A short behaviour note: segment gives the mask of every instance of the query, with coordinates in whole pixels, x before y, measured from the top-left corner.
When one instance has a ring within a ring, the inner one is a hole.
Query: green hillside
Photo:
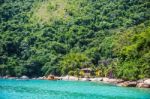
[[[61,75],[67,75],[67,74],[79,76],[80,75],[78,71],[82,68],[89,67],[93,69],[92,76],[108,76],[111,71],[114,77],[132,80],[150,77],[150,8],[150,4],[149,0],[0,0],[0,75],[3,76],[8,75],[13,76],[17,76],[26,75],[30,77],[35,77],[52,74],[60,76]]]

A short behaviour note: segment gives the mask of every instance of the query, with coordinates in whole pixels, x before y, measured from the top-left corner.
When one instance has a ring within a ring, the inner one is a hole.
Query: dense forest
[[[101,77],[108,76],[111,71],[113,73],[113,77],[125,79],[129,80],[133,80],[150,77],[150,0],[0,0],[0,75],[3,76],[7,75],[12,76],[17,76],[26,75],[30,77],[35,77],[47,75],[51,74],[59,76],[64,75],[83,75],[78,72],[82,68],[92,68],[93,72],[92,73],[93,76]]]

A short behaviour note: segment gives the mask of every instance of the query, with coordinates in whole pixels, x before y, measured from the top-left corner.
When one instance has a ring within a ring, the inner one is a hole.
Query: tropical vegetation
[[[0,75],[3,76],[7,75],[12,76],[17,76],[26,75],[30,77],[35,77],[47,75],[51,74],[60,76],[69,74],[74,75],[79,75],[78,71],[82,68],[92,68],[94,72],[91,74],[94,76],[108,76],[111,71],[113,73],[113,77],[117,78],[121,78],[129,80],[133,80],[150,77],[150,4],[149,0],[0,0]]]

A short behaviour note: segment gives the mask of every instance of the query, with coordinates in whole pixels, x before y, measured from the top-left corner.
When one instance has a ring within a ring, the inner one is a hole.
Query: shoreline
[[[13,77],[3,76],[5,77],[0,77],[0,79],[7,79],[22,80],[57,80],[72,81],[85,81],[94,82],[98,82],[110,84],[118,86],[126,87],[130,87],[145,88],[150,88],[150,78],[147,78],[134,81],[127,81],[125,80],[112,78],[102,77],[86,78],[80,78],[73,76],[69,76],[55,77],[56,76],[52,77],[50,76],[49,78],[49,76],[47,77],[43,76],[45,77],[30,78],[26,76],[18,77]]]
[[[95,78],[78,78],[73,76],[69,76],[69,77],[70,78],[66,79],[68,76],[67,77],[63,77],[62,80],[78,81],[87,81],[96,82],[100,82],[114,85],[118,86],[127,87],[131,87],[146,88],[150,88],[150,78],[147,78],[134,81],[129,81],[121,79],[109,78],[105,77],[101,77],[97,78],[99,77]]]

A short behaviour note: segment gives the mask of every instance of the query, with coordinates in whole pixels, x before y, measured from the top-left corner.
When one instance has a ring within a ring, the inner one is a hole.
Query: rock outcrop
[[[136,87],[137,83],[136,81],[127,81],[117,84],[118,86],[131,87]]]
[[[79,78],[74,76],[68,76],[68,75],[64,77],[61,77],[62,80],[70,80],[75,81],[79,80]]]
[[[28,80],[30,78],[28,77],[24,75],[25,76],[20,77],[20,79]]]
[[[149,84],[150,86],[150,79],[146,79],[144,82],[144,84]]]
[[[90,81],[90,78],[81,78],[78,80],[83,81]]]
[[[90,78],[90,81],[96,82],[101,81],[104,79],[102,78]]]
[[[137,87],[142,88],[150,88],[150,79],[147,79],[138,81],[139,83],[137,85]]]
[[[138,83],[136,87],[141,88],[150,88],[150,85],[148,84],[142,83]]]
[[[125,80],[119,79],[115,79],[103,78],[103,80],[102,81],[106,83],[110,83],[117,84],[123,82]]]

